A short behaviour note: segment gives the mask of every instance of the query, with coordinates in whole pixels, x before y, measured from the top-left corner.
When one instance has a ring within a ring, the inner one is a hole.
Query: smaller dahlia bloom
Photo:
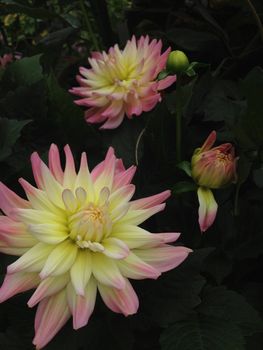
[[[139,301],[129,279],[156,279],[164,272],[176,267],[186,259],[191,250],[182,246],[174,246],[166,244],[178,240],[180,233],[150,233],[138,225],[165,208],[164,201],[170,196],[170,190],[143,199],[131,200],[136,187],[131,183],[136,169],[134,165],[126,170],[121,160],[115,157],[113,149],[109,149],[105,159],[90,172],[88,166],[86,153],[82,153],[79,171],[77,173],[70,147],[65,147],[66,164],[62,169],[57,145],[51,145],[49,152],[49,166],[42,162],[37,153],[33,153],[31,159],[36,188],[23,179],[19,180],[27,196],[27,200],[21,198],[0,182],[0,208],[4,214],[0,218],[0,252],[20,256],[15,262],[8,266],[7,273],[0,291],[0,303],[16,294],[34,288],[36,289],[27,304],[30,308],[38,304],[35,321],[35,336],[33,342],[38,349],[43,348],[72,316],[73,320],[73,328],[77,329],[86,325],[94,309],[96,298],[98,292],[108,308],[117,313],[121,313],[127,316],[137,312]]]
[[[81,87],[70,88],[70,92],[81,97],[81,99],[75,101],[76,104],[90,108],[85,113],[85,118],[88,123],[104,123],[100,129],[114,129],[120,125],[125,115],[131,119],[133,115],[138,116],[143,112],[147,112],[153,109],[157,103],[161,101],[161,96],[160,91],[170,86],[176,79],[176,75],[168,76],[162,80],[157,81],[158,74],[165,68],[170,49],[170,47],[161,55],[162,45],[161,40],[157,41],[156,39],[150,40],[148,36],[142,37],[137,41],[134,35],[127,43],[122,51],[117,44],[109,49],[108,53],[104,52],[94,52],[89,60],[91,68],[89,69],[82,67],[79,68],[80,75],[77,76],[77,80]]]
[[[0,69],[3,68],[4,68],[8,65],[7,64],[11,63],[14,59],[12,54],[5,54],[1,57],[0,58]]]
[[[236,170],[238,158],[235,155],[234,146],[230,143],[226,143],[213,148],[213,146],[216,140],[216,132],[212,131],[201,148],[197,148],[194,152],[191,162],[191,171],[192,177],[199,186],[198,192],[199,205],[199,224],[202,232],[206,231],[213,223],[215,219],[218,207],[211,190],[209,189],[217,189],[222,188],[232,183],[236,182],[237,177]]]

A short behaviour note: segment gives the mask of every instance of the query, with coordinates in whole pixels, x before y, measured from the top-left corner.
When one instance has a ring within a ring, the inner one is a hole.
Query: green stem
[[[176,161],[177,163],[181,162],[181,147],[182,121],[182,114],[181,95],[181,76],[179,72],[177,76],[176,87],[176,113],[175,111],[176,117]]]
[[[234,201],[234,216],[238,216],[239,214],[239,206],[238,202],[239,198],[240,185],[237,185],[236,190]]]
[[[96,37],[93,31],[89,18],[88,14],[86,10],[84,0],[79,0],[79,3],[84,16],[85,21],[86,25],[86,28],[90,36],[92,42],[95,49],[95,50],[100,51],[100,48]]]
[[[256,23],[258,27],[259,31],[262,41],[263,41],[263,26],[260,18],[254,6],[250,0],[247,0],[247,3],[250,8],[251,11],[254,17]]]

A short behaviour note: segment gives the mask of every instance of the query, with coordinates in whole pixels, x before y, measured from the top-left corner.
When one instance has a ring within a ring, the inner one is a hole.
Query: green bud
[[[167,70],[171,73],[181,73],[186,71],[189,66],[189,61],[187,57],[184,52],[177,50],[175,51],[173,51],[169,54],[166,66]]]

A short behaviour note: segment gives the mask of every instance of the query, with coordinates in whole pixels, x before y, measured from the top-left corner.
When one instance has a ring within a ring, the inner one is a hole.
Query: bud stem
[[[176,89],[176,161],[177,163],[181,162],[181,138],[182,120],[182,114],[181,87],[181,74],[179,73],[177,74]]]

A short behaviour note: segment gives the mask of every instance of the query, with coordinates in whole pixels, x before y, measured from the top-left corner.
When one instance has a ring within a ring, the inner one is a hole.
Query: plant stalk
[[[84,0],[79,0],[80,7],[83,13],[85,22],[86,24],[86,28],[89,34],[93,45],[95,49],[95,50],[100,51],[100,48],[97,39],[95,35],[87,13],[85,5]]]
[[[251,11],[259,30],[260,35],[263,42],[263,26],[260,18],[252,2],[250,1],[252,0],[247,0],[247,3]]]
[[[182,104],[181,97],[182,99],[181,92],[181,76],[179,72],[177,76],[176,87],[176,110],[175,114],[176,118],[176,163],[180,163],[181,161],[181,155],[182,131]]]

